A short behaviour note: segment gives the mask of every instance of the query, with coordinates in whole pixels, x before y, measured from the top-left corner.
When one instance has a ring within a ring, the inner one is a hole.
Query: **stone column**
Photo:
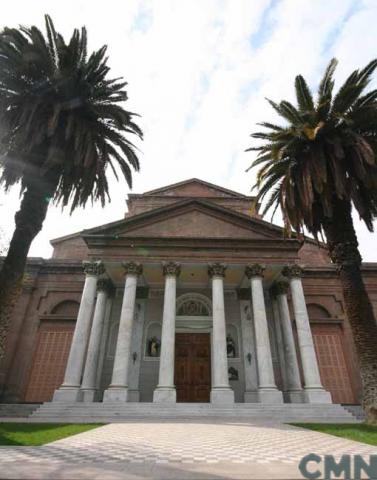
[[[84,287],[77,319],[70,350],[63,383],[60,388],[56,390],[53,397],[53,401],[68,402],[74,402],[79,400],[80,385],[84,362],[90,331],[92,313],[95,299],[97,282],[98,277],[105,272],[104,264],[100,261],[84,261],[83,264],[84,271],[86,275]]]
[[[287,282],[279,282],[273,287],[275,287],[274,291],[279,308],[281,328],[282,328],[284,346],[286,373],[286,379],[287,383],[286,392],[287,399],[292,403],[302,403],[304,400],[299,368],[297,357],[293,332],[290,316],[287,298],[288,286]]]
[[[95,402],[97,391],[97,372],[104,321],[109,292],[112,287],[110,280],[106,279],[100,279],[97,283],[97,299],[93,319],[87,354],[81,388],[81,399],[85,402]]]
[[[165,277],[165,284],[163,314],[161,340],[161,345],[159,371],[159,377],[158,384],[154,392],[153,401],[159,403],[176,403],[176,391],[174,381],[175,347],[175,331],[176,309],[176,286],[177,278],[180,273],[180,266],[178,263],[170,262],[163,265],[163,273]]]
[[[240,302],[240,311],[242,335],[243,355],[245,378],[245,384],[244,403],[258,403],[258,387],[257,368],[255,350],[255,344],[252,314],[250,300],[241,299]],[[250,297],[250,290],[247,288],[248,298]]]
[[[297,330],[298,340],[304,377],[304,397],[307,403],[331,403],[331,395],[322,387],[319,371],[306,305],[301,279],[301,276],[303,271],[301,267],[297,265],[293,265],[284,268],[282,273],[289,279],[293,306]]]
[[[142,265],[132,262],[127,262],[122,264],[125,270],[125,284],[118,334],[117,343],[115,352],[113,370],[111,384],[104,393],[103,402],[128,402],[128,376],[130,356],[132,329],[134,317],[137,285],[138,277],[142,272]]]
[[[283,396],[287,389],[286,368],[284,346],[283,338],[282,336],[279,307],[275,296],[273,287],[270,291],[270,299],[271,303],[274,322],[274,329],[277,351],[281,376]]]
[[[246,267],[245,274],[250,279],[251,287],[252,303],[254,322],[256,346],[259,385],[258,392],[259,403],[283,403],[282,393],[277,388],[275,384],[268,326],[267,322],[265,305],[262,279],[263,277],[264,267],[258,264],[254,264]]]
[[[105,360],[106,354],[106,349],[108,338],[111,316],[112,309],[113,303],[113,299],[115,295],[115,288],[114,288],[108,298],[106,306],[104,322],[100,347],[100,353],[98,361],[96,380],[96,386],[98,393],[98,397],[99,401],[102,401],[104,392],[104,386],[102,380]]]
[[[132,344],[131,361],[129,367],[129,402],[139,402],[140,400],[139,382],[141,362],[143,355],[143,345],[142,343],[143,339],[144,321],[146,304],[147,300],[145,299],[140,299],[139,294],[136,304],[136,308],[133,332],[131,346]]]
[[[210,264],[208,270],[209,275],[212,279],[213,329],[212,335],[213,365],[213,374],[211,394],[211,403],[220,404],[227,404],[234,403],[234,391],[229,387],[228,372],[228,366],[226,344],[226,327],[225,318],[224,295],[224,281],[226,266],[219,263]]]

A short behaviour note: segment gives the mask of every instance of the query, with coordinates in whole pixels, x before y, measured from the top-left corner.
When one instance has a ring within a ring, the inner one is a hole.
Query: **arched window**
[[[307,307],[309,318],[312,320],[329,319],[332,317],[331,316],[325,307],[322,306],[317,304],[308,304]]]
[[[79,308],[79,303],[73,300],[66,300],[59,303],[52,309],[51,314],[70,317],[74,317],[77,316]]]
[[[199,294],[184,294],[178,298],[177,303],[177,316],[211,316],[211,304],[208,298],[203,295]]]

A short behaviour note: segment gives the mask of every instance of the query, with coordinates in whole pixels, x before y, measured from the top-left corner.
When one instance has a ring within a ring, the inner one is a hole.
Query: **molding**
[[[77,316],[71,316],[55,314],[41,314],[43,315],[39,315],[39,320],[40,322],[51,321],[59,321],[59,322],[63,321],[72,322],[76,322],[77,320]]]
[[[312,324],[319,324],[338,325],[343,325],[344,323],[344,318],[336,317],[329,317],[325,318],[309,318],[309,323]]]

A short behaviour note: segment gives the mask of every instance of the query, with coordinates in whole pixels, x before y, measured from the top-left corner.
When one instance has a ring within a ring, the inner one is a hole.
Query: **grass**
[[[17,446],[38,446],[96,428],[103,424],[51,424],[43,423],[39,424],[33,423],[0,423],[0,445]]]
[[[376,446],[377,444],[377,426],[371,426],[364,424],[327,424],[305,423],[294,423],[293,425],[328,434]]]

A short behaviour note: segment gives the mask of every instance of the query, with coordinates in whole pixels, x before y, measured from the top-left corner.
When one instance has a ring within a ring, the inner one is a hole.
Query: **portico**
[[[139,261],[86,261],[84,267],[87,277],[81,299],[80,312],[87,312],[78,316],[64,383],[55,393],[54,401],[102,402],[148,401],[148,390],[152,393],[150,400],[156,403],[175,403],[177,399],[175,380],[176,354],[176,335],[180,332],[210,335],[210,355],[204,355],[197,361],[198,371],[210,371],[210,402],[216,404],[230,404],[236,402],[256,402],[269,404],[286,402],[331,403],[331,397],[321,384],[301,281],[302,269],[297,265],[227,264],[215,261],[206,263],[181,261],[145,262]],[[302,384],[287,296],[289,292],[288,283],[281,282],[288,277],[297,329],[299,350],[304,376]],[[276,326],[281,329],[285,359],[285,365],[279,364]],[[276,375],[284,368],[287,385],[277,386]],[[196,388],[193,373],[184,388]],[[111,301],[113,305],[110,319],[106,319],[106,306]],[[194,364],[181,362],[184,376]],[[110,335],[104,327],[106,321],[110,322]],[[76,383],[70,382],[73,371]],[[278,309],[273,309],[273,302],[277,302]],[[120,303],[120,309],[115,308],[116,302]]]
[[[130,403],[127,408],[146,408],[148,403],[157,409],[188,402],[208,403],[206,408],[232,410],[232,403],[246,403],[245,408],[286,408],[288,403],[301,405],[328,402],[352,404],[360,401],[360,381],[349,322],[345,313],[341,287],[335,267],[331,264],[325,247],[309,239],[285,238],[281,228],[262,219],[257,208],[251,209],[253,198],[198,179],[192,179],[144,193],[128,195],[128,211],[117,221],[53,240],[54,253],[51,259],[29,259],[27,280],[13,319],[13,332],[2,375],[5,380],[4,401],[37,403],[54,401],[53,408],[71,404],[84,411],[85,407],[111,409]],[[373,284],[376,267],[363,265],[364,273]]]

